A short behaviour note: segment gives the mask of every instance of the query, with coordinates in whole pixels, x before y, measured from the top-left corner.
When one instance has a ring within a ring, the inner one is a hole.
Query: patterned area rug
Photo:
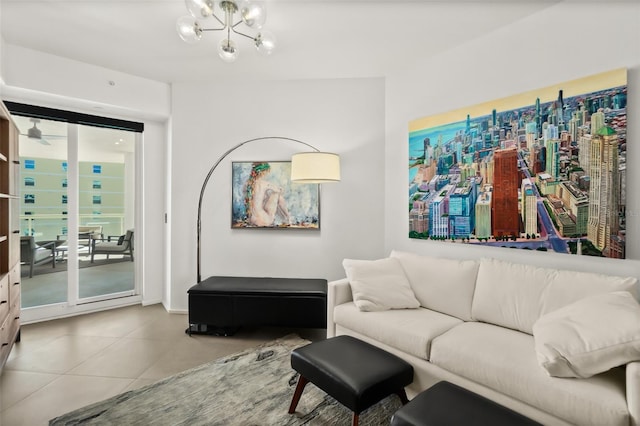
[[[164,379],[154,384],[135,390],[130,391],[52,419],[49,425],[190,425],[241,425],[246,426],[271,425],[350,425],[353,413],[310,383],[306,387],[295,413],[291,415],[287,413],[299,375],[290,367],[290,354],[293,349],[310,343],[293,334],[282,338],[255,348],[222,358]],[[399,398],[394,394],[360,414],[360,426],[388,425],[392,415],[401,405]]]

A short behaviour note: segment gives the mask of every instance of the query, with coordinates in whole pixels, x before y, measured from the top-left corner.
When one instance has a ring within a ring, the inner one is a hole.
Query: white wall
[[[144,196],[140,203],[144,233],[136,233],[136,244],[139,255],[144,253],[144,258],[137,258],[143,265],[142,275],[144,282],[143,304],[162,302],[165,278],[162,266],[165,262],[164,250],[165,174],[165,153],[167,145],[166,121],[170,114],[170,89],[168,84],[158,82],[12,45],[5,43],[2,53],[2,60],[4,83],[1,94],[3,100],[7,100],[133,121],[143,122],[145,127],[142,154],[142,174],[138,173],[137,178],[143,178],[145,183]],[[114,86],[108,84],[109,79],[115,82]]]
[[[5,43],[4,39],[1,34],[0,37],[0,99],[2,96],[2,86],[4,81],[3,78],[4,55]],[[0,7],[0,22],[2,22],[2,7]]]
[[[165,180],[166,168],[167,124],[153,121],[145,121],[145,128],[143,136],[143,162],[142,170],[138,170],[136,179],[143,178],[145,183],[143,204],[141,210],[144,230],[142,237],[135,237],[138,245],[143,241],[144,253],[144,259],[140,257],[141,252],[137,253],[137,260],[143,262],[143,275],[144,295],[143,304],[148,304],[164,302],[164,288],[166,284],[166,277],[163,265],[171,261],[165,257],[165,247],[166,241],[164,215],[166,210],[165,201],[167,189]]]
[[[139,77],[14,45],[5,42],[3,78],[8,87],[4,88],[3,97],[14,96],[14,88],[23,89],[19,95],[27,100],[32,97],[41,102],[46,101],[63,106],[75,107],[79,104],[91,110],[84,112],[99,115],[105,113],[148,120],[163,121],[167,119],[170,113],[170,105],[169,101],[170,91],[168,84]]]
[[[385,250],[399,249],[420,253],[464,258],[493,257],[541,265],[639,276],[640,238],[640,167],[627,167],[627,258],[636,260],[617,260],[534,252],[525,254],[516,250],[475,247],[467,245],[408,239],[407,187],[408,177],[408,122],[414,119],[448,111],[617,68],[628,67],[628,164],[640,165],[640,42],[640,4],[636,2],[570,2],[557,4],[485,36],[429,59],[405,72],[390,76],[386,80],[386,191]],[[492,13],[492,7],[486,7],[484,13]]]
[[[205,176],[222,153],[245,140],[266,136],[281,136],[302,140],[322,150],[339,153],[342,163],[342,182],[321,187],[321,231],[230,230],[231,205],[230,201],[231,161],[289,160],[292,153],[308,149],[297,143],[279,141],[253,142],[235,151],[216,169],[205,194],[202,219],[202,279],[214,275],[339,278],[344,274],[341,264],[344,257],[370,258],[382,255],[384,215],[384,81],[380,79],[347,79],[274,82],[248,82],[211,85],[182,83],[173,85],[172,102],[172,182],[171,243],[172,275],[171,310],[187,310],[187,289],[196,283],[196,226],[198,197]]]
[[[4,39],[0,34],[0,96],[2,95],[1,88],[2,85],[4,81],[3,79],[4,53],[5,43]],[[1,7],[0,9],[0,21],[1,19]]]

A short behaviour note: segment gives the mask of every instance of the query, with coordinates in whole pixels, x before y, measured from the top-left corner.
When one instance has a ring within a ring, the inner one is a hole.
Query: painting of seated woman
[[[294,183],[290,181],[291,163],[287,161],[273,161],[271,162],[232,162],[232,228],[308,229],[317,231],[320,227],[319,206],[319,184],[308,184]]]

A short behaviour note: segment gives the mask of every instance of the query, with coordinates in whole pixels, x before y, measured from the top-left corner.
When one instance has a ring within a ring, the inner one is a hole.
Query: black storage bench
[[[268,277],[238,277],[212,276],[193,286],[188,290],[189,308],[189,328],[185,331],[189,334],[203,334],[232,335],[242,326],[269,326],[311,328],[326,328],[326,310],[327,280],[323,279],[274,278]]]

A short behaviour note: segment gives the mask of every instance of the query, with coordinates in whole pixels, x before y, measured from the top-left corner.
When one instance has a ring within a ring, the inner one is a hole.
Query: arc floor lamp
[[[197,283],[201,283],[201,228],[202,204],[205,191],[209,181],[213,173],[220,163],[230,154],[239,148],[250,143],[272,139],[277,140],[288,141],[301,144],[314,151],[293,154],[291,158],[291,178],[292,182],[306,183],[327,183],[340,181],[340,160],[338,155],[333,153],[323,152],[310,144],[293,138],[272,136],[270,137],[261,137],[247,140],[234,146],[221,155],[211,168],[205,178],[201,188],[198,205],[197,220]]]

